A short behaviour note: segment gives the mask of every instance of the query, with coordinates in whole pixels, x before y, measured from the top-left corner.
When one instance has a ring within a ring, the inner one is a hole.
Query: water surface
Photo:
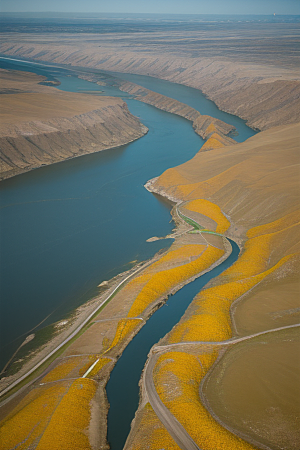
[[[129,108],[149,129],[148,134],[137,141],[121,147],[77,158],[35,170],[4,181],[0,183],[0,239],[1,257],[0,261],[1,329],[1,368],[32,328],[38,329],[63,318],[78,306],[96,294],[98,284],[131,267],[135,263],[153,256],[160,249],[171,244],[170,240],[147,243],[148,237],[168,235],[173,227],[170,214],[171,205],[146,191],[143,186],[146,181],[161,174],[166,169],[191,159],[203,144],[203,140],[195,134],[189,121],[137,101],[119,90],[112,75],[102,73],[102,78],[108,82],[105,87],[80,79],[68,69],[10,60],[0,58],[0,67],[30,71],[46,76],[49,80],[57,79],[61,82],[60,89],[73,92],[99,91],[99,95],[105,94],[121,96],[126,100]],[[179,101],[185,101],[188,88],[163,81],[157,80],[157,93],[166,85],[166,95],[177,94]],[[253,132],[239,118],[237,128],[240,134]],[[151,89],[155,90],[155,80],[151,78]],[[216,107],[216,117],[220,112]],[[138,78],[141,85],[143,77]],[[149,77],[144,77],[147,84]]]
[[[125,349],[113,370],[107,385],[107,394],[110,407],[108,415],[108,439],[111,450],[122,450],[130,430],[130,424],[138,407],[139,399],[139,381],[149,352],[152,346],[156,343],[177,324],[187,308],[193,299],[208,281],[217,276],[229,267],[237,260],[239,253],[239,248],[236,243],[230,240],[233,250],[230,256],[224,262],[214,269],[185,286],[172,296],[168,300],[165,305],[155,312]]]

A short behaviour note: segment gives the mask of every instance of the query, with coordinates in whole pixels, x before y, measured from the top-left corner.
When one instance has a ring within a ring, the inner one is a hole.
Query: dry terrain
[[[159,177],[147,183],[148,189],[179,203],[185,201],[185,212],[201,223],[201,216],[206,215],[219,224],[216,229],[212,221],[202,220],[204,227],[217,230],[225,220],[209,213],[212,209],[208,201],[218,206],[231,225],[224,234],[239,242],[242,247],[241,257],[233,265],[198,294],[179,323],[153,350],[149,363],[152,369],[144,377],[153,378],[158,399],[152,398],[146,388],[126,449],[143,449],[146,442],[153,442],[152,448],[179,448],[174,426],[168,427],[168,421],[161,417],[164,427],[154,414],[161,402],[184,427],[195,443],[203,450],[213,450],[217,448],[246,449],[261,448],[295,450],[299,447],[298,419],[300,411],[299,392],[299,299],[299,259],[300,253],[299,230],[300,217],[299,206],[299,147],[300,131],[299,124],[271,128],[240,144],[197,154],[191,161],[166,171]]]
[[[106,405],[105,384],[116,359],[152,312],[163,303],[168,295],[224,258],[228,249],[222,236],[229,236],[239,243],[242,251],[237,261],[196,296],[180,322],[152,349],[141,385],[142,399],[125,447],[129,450],[160,449],[179,450],[177,429],[183,428],[189,438],[187,448],[245,450],[263,449],[294,450],[299,448],[299,435],[296,420],[300,415],[298,397],[299,363],[299,328],[285,328],[299,324],[299,142],[300,80],[298,67],[299,29],[297,24],[241,24],[232,29],[225,25],[191,31],[154,32],[93,34],[2,34],[1,54],[89,68],[149,75],[200,89],[222,109],[246,119],[251,126],[264,131],[240,144],[233,144],[227,135],[226,125],[197,114],[191,108],[130,83],[123,84],[123,89],[136,95],[138,99],[193,120],[195,131],[207,138],[205,151],[201,151],[189,162],[168,170],[146,184],[147,189],[175,201],[181,213],[202,225],[207,230],[188,233],[191,228],[183,225],[170,249],[133,277],[94,318],[88,329],[69,346],[41,377],[0,409],[7,450],[21,445],[25,448],[54,449],[53,436],[58,436],[58,448],[106,448]],[[145,131],[118,100],[57,93],[54,88],[37,85],[40,78],[26,75],[26,80],[6,81],[3,94],[3,118],[4,142],[14,141],[23,148],[25,132],[48,137],[48,127],[59,128],[59,140],[69,128],[73,143],[82,135],[89,148],[99,139],[86,138],[83,128],[96,127],[105,119],[114,127],[118,109],[123,122],[124,114],[136,138]],[[61,102],[61,117],[44,116],[44,120],[36,123],[40,110],[39,97]],[[9,122],[11,113],[6,97],[16,100],[14,106],[20,121],[30,111],[30,122]],[[103,294],[88,305],[91,311],[119,282],[115,279]],[[5,170],[29,170],[32,160],[26,160],[27,168],[18,163],[17,169],[5,166]],[[177,225],[182,222],[175,207],[173,211]],[[80,313],[87,316],[89,311],[83,308]],[[37,157],[29,151],[30,158]]]
[[[23,72],[0,70],[0,81],[1,85],[0,102],[1,107],[0,120],[0,179],[4,179],[35,168],[85,154],[103,150],[125,144],[144,135],[148,129],[129,113],[127,106],[121,99],[63,92],[53,87],[41,85],[45,78],[37,75]]]
[[[52,62],[51,63],[152,76],[200,89],[222,109],[246,119],[250,126],[262,130],[273,126],[297,122],[300,110],[299,101],[300,90],[299,63],[299,23],[283,24],[244,23],[220,24],[199,25],[199,30],[188,31],[182,30],[139,32],[80,34],[68,34],[2,33],[1,38],[0,53],[10,57]]]

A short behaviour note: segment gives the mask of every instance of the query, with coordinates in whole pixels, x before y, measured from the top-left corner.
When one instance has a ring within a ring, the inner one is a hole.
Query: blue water
[[[173,227],[170,214],[171,205],[146,191],[143,186],[146,181],[160,174],[169,167],[180,164],[193,157],[203,143],[202,139],[194,133],[191,123],[184,119],[139,102],[120,92],[110,75],[102,74],[109,84],[106,88],[77,78],[72,71],[24,62],[17,62],[0,59],[0,67],[31,71],[61,81],[60,89],[78,92],[99,90],[99,94],[120,95],[126,99],[129,108],[149,129],[148,134],[131,144],[114,149],[84,156],[35,170],[4,181],[0,183],[0,239],[1,257],[0,261],[1,329],[1,368],[33,327],[39,329],[64,317],[75,308],[96,294],[98,284],[131,267],[134,263],[151,257],[160,249],[171,244],[170,240],[147,243],[148,237],[168,235]],[[241,121],[238,130],[240,134],[253,132]]]
[[[222,264],[185,286],[174,295],[169,298],[166,304],[154,313],[139,332],[125,349],[113,370],[107,385],[107,394],[110,407],[108,415],[108,439],[111,450],[122,450],[130,430],[130,424],[133,419],[139,403],[139,381],[149,352],[152,346],[156,343],[177,324],[192,300],[208,281],[217,276],[229,267],[237,260],[239,253],[239,248],[236,243],[230,240],[233,250],[231,254]]]
[[[123,75],[115,74],[122,77],[122,79],[133,82],[153,91],[157,92],[179,101],[188,105],[195,109],[204,115],[210,115],[236,127],[239,134],[230,136],[238,142],[242,142],[257,133],[253,129],[249,128],[244,120],[238,117],[220,110],[218,108],[215,103],[204,96],[199,90],[179,84],[173,83],[147,76],[128,74],[121,74]]]

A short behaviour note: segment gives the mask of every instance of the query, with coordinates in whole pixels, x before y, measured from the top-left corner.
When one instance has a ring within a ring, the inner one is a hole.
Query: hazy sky
[[[166,13],[209,14],[294,14],[300,14],[300,0],[0,0],[0,11],[6,12],[37,12],[44,11],[67,12],[89,12],[148,13]]]

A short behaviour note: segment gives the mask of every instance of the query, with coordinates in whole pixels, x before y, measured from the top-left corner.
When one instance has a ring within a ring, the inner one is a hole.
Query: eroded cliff
[[[147,132],[147,128],[129,112],[126,104],[121,99],[63,92],[51,87],[38,85],[44,78],[35,75],[25,74],[21,85],[20,80],[21,74],[10,73],[11,79],[7,79],[9,73],[1,71],[5,92],[10,88],[12,93],[1,94],[0,98],[1,106],[0,123],[0,179],[4,179],[35,168],[85,154],[91,153],[126,144],[142,136]]]

